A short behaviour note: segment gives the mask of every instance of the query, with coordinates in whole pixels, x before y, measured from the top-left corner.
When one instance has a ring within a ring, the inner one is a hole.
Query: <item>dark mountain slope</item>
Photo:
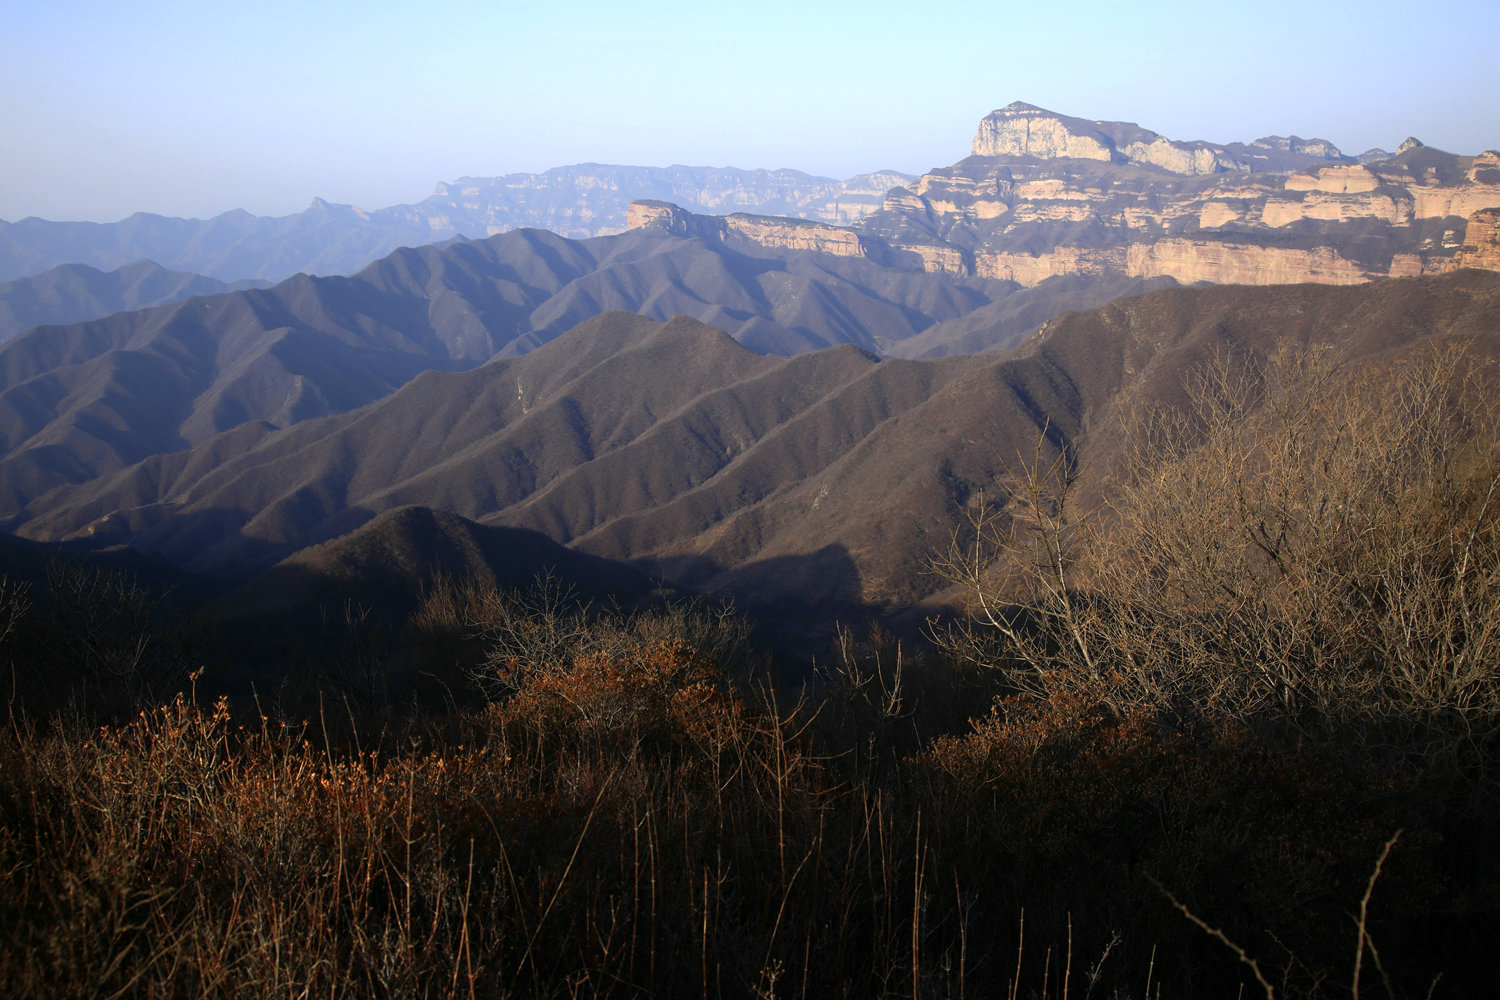
[[[529,355],[458,374],[425,374],[377,405],[278,431],[224,436],[190,451],[154,458],[97,483],[55,491],[37,504],[21,531],[34,538],[92,537],[98,542],[125,542],[201,571],[248,572],[301,548],[353,530],[380,512],[420,503],[490,524],[529,528],[596,556],[632,562],[669,580],[760,599],[772,593],[808,601],[911,601],[937,585],[922,575],[926,557],[949,538],[964,506],[1003,479],[1006,464],[1030,456],[1044,426],[1051,445],[1071,441],[1080,454],[1086,494],[1099,499],[1120,447],[1121,425],[1135,407],[1178,404],[1186,374],[1225,349],[1262,357],[1283,340],[1330,343],[1351,363],[1367,363],[1441,339],[1474,339],[1478,351],[1500,354],[1500,274],[1461,272],[1439,279],[1410,279],[1350,288],[1319,287],[1174,289],[1059,318],[1013,355],[884,362],[848,346],[786,359],[754,355],[720,332],[682,317],[661,327],[634,315],[606,314]]]
[[[528,229],[481,241],[398,251],[352,278],[294,277],[271,288],[194,299],[81,324],[36,329],[0,347],[0,519],[9,519],[48,489],[99,477],[154,455],[190,447],[237,426],[282,426],[355,408],[386,395],[422,371],[466,369],[493,357],[524,354],[599,313],[620,308],[663,321],[682,313],[717,324],[757,351],[787,354],[843,343],[885,353],[939,325],[988,309],[978,329],[963,334],[999,341],[1056,309],[1047,287],[1020,292],[1010,283],[901,270],[861,259],[790,250],[769,250],[744,240],[669,237],[644,231],[583,242]],[[940,353],[943,341],[928,334],[920,343],[923,353]]]
[[[1232,286],[1164,291],[1118,301],[1096,311],[1065,314],[1045,325],[1016,355],[1043,361],[1073,378],[1081,395],[1102,402],[1091,408],[1082,455],[1086,472],[1080,483],[1084,501],[1104,498],[1106,478],[1116,465],[1128,423],[1147,406],[1186,406],[1185,375],[1224,355],[1246,359],[1264,358],[1281,343],[1327,346],[1343,366],[1381,365],[1402,352],[1445,341],[1467,342],[1481,356],[1500,356],[1500,273],[1467,269],[1437,278],[1390,280],[1349,287],[1293,285],[1258,288]]]
[[[341,606],[348,601],[386,613],[409,612],[421,588],[439,572],[452,579],[505,589],[526,588],[543,576],[586,599],[631,599],[648,593],[651,580],[630,568],[568,549],[538,533],[512,528],[486,527],[448,513],[415,506],[388,511],[346,536],[302,550],[278,564],[252,584],[221,601],[218,609],[237,618],[267,611]]]

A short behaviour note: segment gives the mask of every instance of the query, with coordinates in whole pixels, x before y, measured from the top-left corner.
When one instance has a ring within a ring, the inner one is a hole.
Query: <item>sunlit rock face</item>
[[[806,220],[737,214],[721,217],[696,215],[677,205],[660,201],[644,200],[630,204],[627,217],[630,230],[648,227],[669,235],[717,239],[737,237],[767,248],[801,250],[850,257],[872,256],[869,242],[851,229]]]
[[[1104,136],[1080,120],[1066,118],[1027,104],[1016,102],[981,119],[972,147],[972,155],[1009,158],[1024,157],[1043,159],[1073,158],[1109,161],[1113,154],[1112,146]]]
[[[848,225],[740,214],[708,220],[674,204],[642,201],[630,207],[629,226],[651,225],[673,234],[739,238],[771,248],[803,249],[843,256],[868,256],[922,270],[1035,285],[1060,276],[1171,278],[1182,283],[1272,284],[1295,283],[1351,284],[1380,278],[1431,275],[1462,265],[1500,269],[1493,209],[1500,209],[1500,152],[1459,157],[1408,139],[1394,155],[1375,150],[1350,158],[1326,140],[1276,136],[1227,145],[1172,140],[1131,123],[1087,121],[1018,102],[984,116],[965,160],[885,189],[878,208]]]
[[[1452,268],[1473,267],[1500,271],[1500,209],[1488,208],[1477,212],[1469,219],[1464,243],[1452,258]]]
[[[1408,138],[1394,155],[1378,149],[1350,157],[1325,140],[1276,135],[1231,145],[1173,140],[1129,122],[1085,121],[1017,101],[981,119],[967,158],[887,192],[881,208],[853,225],[859,232],[910,250],[930,269],[992,277],[1030,285],[1062,274],[1168,276],[1180,281],[1261,284],[1288,282],[1349,283],[1383,277],[1439,273],[1451,267],[1476,213],[1500,206],[1500,152],[1456,156]],[[1462,258],[1493,267],[1480,242]]]
[[[1022,158],[1042,160],[1075,159],[1147,165],[1181,175],[1200,175],[1230,171],[1249,172],[1268,169],[1289,169],[1322,161],[1353,162],[1326,140],[1295,137],[1267,137],[1248,144],[1219,145],[1201,141],[1177,142],[1130,122],[1090,121],[1063,115],[1017,101],[986,116],[980,123],[970,151],[973,156],[1011,159]]]

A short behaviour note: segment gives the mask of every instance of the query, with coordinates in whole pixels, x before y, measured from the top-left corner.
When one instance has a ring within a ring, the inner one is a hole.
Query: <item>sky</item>
[[[315,197],[371,208],[422,200],[441,181],[523,172],[580,162],[791,168],[839,178],[886,167],[915,174],[965,157],[979,118],[1015,99],[1087,119],[1132,121],[1172,138],[1232,142],[1273,134],[1325,137],[1350,154],[1376,146],[1393,150],[1407,135],[1459,154],[1500,147],[1500,8],[1495,0],[1257,2],[1010,3],[999,0],[708,3],[653,0],[409,3],[242,0],[0,0],[0,218],[114,221],[138,211],[203,219],[238,207],[263,216],[298,213]]]

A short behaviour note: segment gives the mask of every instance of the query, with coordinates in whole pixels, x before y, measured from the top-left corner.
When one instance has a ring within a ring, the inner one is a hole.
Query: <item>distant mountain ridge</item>
[[[141,260],[106,273],[83,264],[63,264],[35,276],[0,282],[0,342],[33,327],[44,324],[59,325],[85,321],[116,313],[179,301],[186,298],[262,286],[266,283],[252,280],[229,283],[199,275],[170,271],[148,260]]]
[[[1311,281],[1341,283],[1442,272],[1464,242],[1467,220],[1477,211],[1500,207],[1500,153],[1452,155],[1407,139],[1394,155],[1375,149],[1350,157],[1326,140],[1277,135],[1226,144],[1169,138],[1130,122],[1093,121],[1015,101],[981,119],[965,159],[916,179],[887,170],[840,180],[789,170],[578,164],[544,171],[441,183],[425,201],[367,211],[318,199],[303,213],[272,219],[234,211],[205,221],[137,214],[118,223],[0,222],[0,279],[33,274],[66,262],[110,269],[140,258],[222,280],[281,279],[294,273],[349,274],[396,248],[479,237],[530,226],[581,239],[624,230],[631,201],[652,200],[676,204],[695,214],[781,216],[851,227],[919,253],[929,269],[1033,284],[1057,275],[1097,275],[1214,283]]]
[[[571,238],[586,238],[624,230],[629,202],[642,198],[664,198],[703,212],[749,211],[774,215],[796,215],[846,224],[878,208],[888,188],[911,180],[910,176],[888,171],[839,180],[795,171],[674,166],[665,168],[583,164],[534,173],[444,182],[425,201],[367,211],[317,199],[302,213],[281,217],[259,217],[237,209],[206,220],[169,218],[142,212],[116,223],[56,222],[35,218],[0,223],[0,279],[33,275],[64,263],[82,263],[106,271],[145,257],[170,268],[229,281],[244,279],[280,280],[299,272],[327,275],[350,274],[401,246],[422,246],[463,236],[473,238],[526,227],[547,229]]]

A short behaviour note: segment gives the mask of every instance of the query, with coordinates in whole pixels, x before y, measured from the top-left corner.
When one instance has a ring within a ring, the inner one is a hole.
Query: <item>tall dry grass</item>
[[[1332,746],[1274,749],[1233,726],[1187,734],[1064,698],[1002,702],[963,729],[922,703],[951,698],[937,663],[915,664],[878,636],[848,645],[824,696],[730,685],[713,662],[646,626],[607,656],[586,643],[574,657],[514,679],[507,694],[482,709],[380,729],[372,720],[280,720],[186,694],[103,728],[14,716],[0,740],[0,990],[15,996],[1023,996],[1048,998],[1230,995],[1250,978],[1232,956],[1177,913],[1152,880],[1261,956],[1283,996],[1339,996],[1351,979],[1351,926],[1382,844],[1397,826],[1407,828],[1366,908],[1392,990],[1421,993],[1436,974],[1459,984],[1475,971],[1465,944],[1495,915],[1478,891],[1495,883],[1495,863],[1423,812],[1429,801],[1400,776]]]

